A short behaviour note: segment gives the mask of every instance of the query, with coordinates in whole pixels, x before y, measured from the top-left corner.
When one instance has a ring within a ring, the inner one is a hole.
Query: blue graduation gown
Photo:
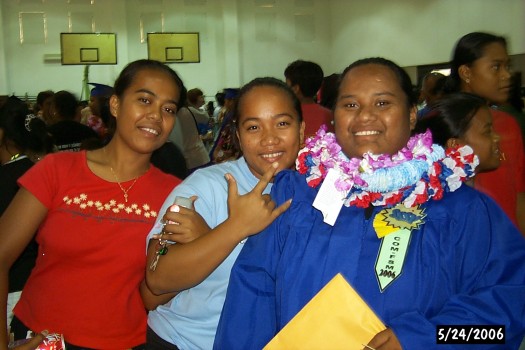
[[[394,331],[404,349],[428,349],[436,347],[436,325],[506,325],[506,348],[517,349],[525,332],[525,240],[499,207],[490,198],[466,186],[445,195],[442,200],[426,202],[423,206],[427,215],[423,226],[413,231],[401,275],[381,293],[375,274],[375,265],[380,244],[373,226],[374,216],[383,208],[375,208],[370,218],[365,218],[365,209],[354,207],[343,207],[333,227],[324,223],[320,212],[311,206],[318,190],[308,187],[303,176],[293,171],[284,171],[278,175],[272,191],[272,198],[279,204],[293,197],[292,207],[264,231],[247,241],[232,270],[227,296],[215,340],[214,349],[260,349],[301,310],[304,305],[338,273],[343,275],[389,328]],[[476,345],[477,349],[487,349],[492,347]],[[449,348],[439,344],[440,349]]]

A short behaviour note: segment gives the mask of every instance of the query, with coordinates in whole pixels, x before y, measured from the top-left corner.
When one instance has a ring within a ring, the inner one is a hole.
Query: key
[[[160,256],[166,255],[168,251],[167,242],[164,242],[163,244],[162,240],[159,240],[159,244],[160,248],[157,250],[156,255],[154,259],[149,268],[150,268],[151,271],[155,271],[158,264],[159,258],[160,260]]]

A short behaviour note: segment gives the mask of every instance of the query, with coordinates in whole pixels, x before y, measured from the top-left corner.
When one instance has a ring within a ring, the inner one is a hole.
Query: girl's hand
[[[275,203],[268,194],[262,194],[274,176],[279,163],[273,163],[265,173],[254,188],[248,193],[244,195],[239,195],[236,181],[230,173],[225,175],[228,185],[228,221],[232,222],[234,226],[239,229],[235,233],[241,235],[240,240],[252,235],[260,232],[276,219],[281,214],[289,208],[291,204],[291,199],[287,201],[277,208]]]
[[[402,350],[401,343],[400,345],[399,341],[391,328],[387,328],[374,336],[365,349],[370,349],[370,348],[378,350]]]
[[[205,234],[211,230],[200,214],[193,209],[189,209],[176,204],[173,204],[164,215],[163,219],[166,224],[161,234],[153,235],[152,239],[160,239],[183,244],[188,243]],[[196,195],[191,197],[193,202],[197,199]]]
[[[42,342],[48,334],[48,331],[45,330],[40,333],[36,334],[35,336],[31,338],[26,341],[24,340],[23,344],[17,346],[9,349],[18,350],[33,350],[37,348]]]

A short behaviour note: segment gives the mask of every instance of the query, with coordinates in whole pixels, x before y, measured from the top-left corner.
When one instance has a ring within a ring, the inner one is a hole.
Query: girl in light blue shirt
[[[241,89],[235,108],[235,133],[243,154],[239,159],[198,170],[173,190],[166,200],[160,212],[164,214],[172,206],[176,196],[193,197],[195,210],[175,206],[176,212],[167,212],[164,218],[160,217],[149,235],[148,264],[146,271],[147,288],[143,288],[143,292],[163,295],[170,301],[149,312],[147,349],[211,349],[226,293],[231,269],[248,236],[258,233],[289,207],[289,201],[278,207],[268,196],[275,174],[281,170],[293,167],[303,138],[304,125],[299,101],[285,83],[273,78],[256,78]],[[173,224],[163,224],[164,220],[170,220]],[[177,243],[168,246],[166,240]],[[203,218],[206,224],[202,223],[197,213]],[[153,308],[155,304],[146,306]]]

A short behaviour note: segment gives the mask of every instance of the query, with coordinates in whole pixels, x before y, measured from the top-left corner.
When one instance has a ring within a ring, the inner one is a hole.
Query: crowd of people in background
[[[23,340],[31,330],[37,335],[19,349],[34,349],[50,332],[63,334],[68,349],[260,349],[273,340],[336,275],[341,274],[384,322],[384,326],[360,345],[372,349],[433,348],[438,324],[504,325],[509,348],[517,349],[525,335],[525,114],[521,72],[512,72],[505,37],[475,31],[460,37],[452,51],[449,76],[434,70],[422,76],[417,87],[396,63],[377,56],[352,62],[343,72],[326,75],[318,63],[300,59],[289,62],[280,78],[260,76],[240,87],[225,87],[207,100],[205,92],[182,81],[172,68],[155,60],[139,60],[128,63],[112,86],[92,82],[89,101],[80,101],[71,91],[40,91],[33,106],[12,95],[0,107],[0,305],[6,303],[6,318],[0,322],[0,350],[7,349],[3,339]],[[404,240],[408,236],[402,260],[382,259],[383,246]],[[308,340],[324,336],[313,331]],[[189,198],[190,204],[180,204],[180,197]],[[382,262],[393,271],[379,270]],[[391,174],[385,181],[376,174]]]

